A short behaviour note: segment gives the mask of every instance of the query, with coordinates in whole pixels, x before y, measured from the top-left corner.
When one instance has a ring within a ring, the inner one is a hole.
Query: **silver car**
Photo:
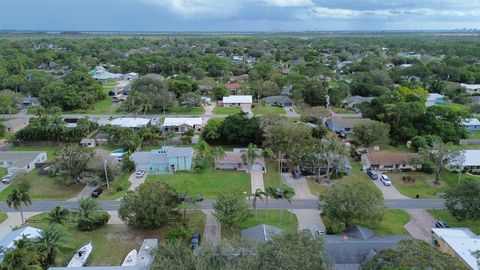
[[[7,175],[3,177],[1,182],[4,184],[9,184],[14,177],[15,176],[11,174],[7,174]]]
[[[382,174],[380,178],[381,182],[386,186],[391,186],[392,184],[390,179],[387,175],[383,174]]]

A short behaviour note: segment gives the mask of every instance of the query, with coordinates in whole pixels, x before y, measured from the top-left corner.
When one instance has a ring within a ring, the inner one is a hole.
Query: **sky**
[[[354,30],[446,30],[464,28],[480,28],[480,0],[272,0],[0,0],[0,29],[7,30],[84,31],[156,31],[160,32],[183,31],[228,31],[331,31]]]

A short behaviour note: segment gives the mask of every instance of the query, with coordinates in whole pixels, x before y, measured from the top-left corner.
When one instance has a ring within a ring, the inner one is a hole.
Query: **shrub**
[[[93,214],[89,219],[83,218],[78,219],[77,224],[77,228],[81,231],[92,231],[104,225],[109,221],[110,215],[105,211],[101,212],[100,212]]]
[[[184,226],[180,226],[169,229],[168,232],[167,230],[165,237],[167,241],[177,240],[178,239],[183,240],[187,240],[189,235],[188,231],[186,230]]]

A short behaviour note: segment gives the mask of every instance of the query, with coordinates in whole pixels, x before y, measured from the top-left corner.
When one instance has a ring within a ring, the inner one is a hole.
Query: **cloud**
[[[312,6],[316,5],[311,1],[313,0],[263,0],[263,1],[266,5],[278,7],[305,7]]]
[[[242,0],[223,0],[219,1],[209,0],[143,0],[143,1],[166,8],[168,10],[173,13],[181,16],[185,18],[189,18],[191,19],[200,16],[205,17],[203,16],[226,17],[231,16],[237,14],[239,10],[242,6]]]

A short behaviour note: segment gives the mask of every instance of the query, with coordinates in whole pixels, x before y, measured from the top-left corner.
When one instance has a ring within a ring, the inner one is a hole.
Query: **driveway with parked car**
[[[282,172],[281,177],[282,182],[290,187],[294,190],[295,194],[293,198],[296,199],[319,199],[313,195],[312,194],[309,188],[305,178],[302,176],[297,179],[295,179],[291,173],[283,173]]]
[[[384,199],[411,199],[406,196],[401,194],[392,184],[389,177],[387,175],[379,173],[380,172],[371,171],[367,171],[367,173],[376,187],[382,192]]]

